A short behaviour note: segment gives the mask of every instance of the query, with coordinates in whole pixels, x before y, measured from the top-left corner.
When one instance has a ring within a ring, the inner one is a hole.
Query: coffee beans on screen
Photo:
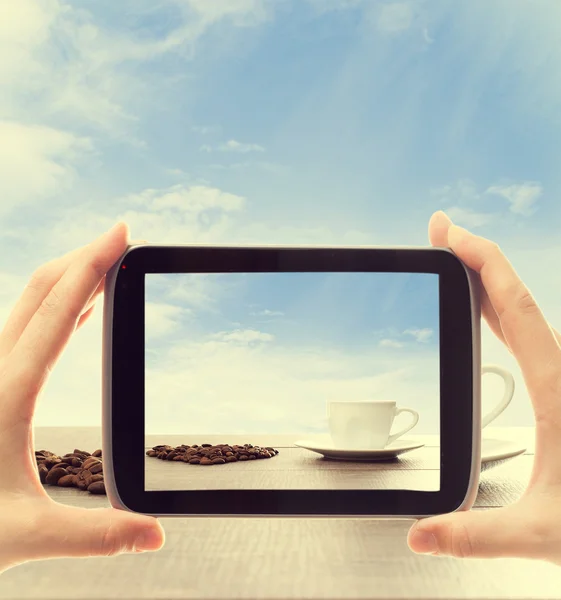
[[[280,452],[272,447],[265,447],[255,446],[251,444],[237,445],[221,444],[213,445],[205,442],[205,444],[183,445],[173,447],[169,445],[158,445],[154,447],[146,452],[147,456],[164,460],[168,460],[177,462],[181,461],[193,465],[201,465],[206,466],[217,465],[221,465],[234,462],[272,458]]]
[[[106,494],[103,473],[102,449],[95,450],[92,454],[75,448],[74,451],[61,457],[47,450],[34,451],[40,480],[44,484],[62,487],[73,487],[95,494]]]

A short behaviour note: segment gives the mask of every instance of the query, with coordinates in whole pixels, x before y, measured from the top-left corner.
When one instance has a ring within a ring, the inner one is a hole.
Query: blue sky
[[[425,245],[427,221],[434,210],[444,209],[459,223],[499,242],[555,324],[560,324],[561,244],[558,234],[561,182],[557,161],[561,148],[561,44],[558,33],[561,5],[555,0],[469,0],[163,0],[99,0],[14,0],[0,5],[0,86],[6,91],[0,98],[0,216],[4,228],[0,243],[0,319],[5,317],[34,267],[59,254],[89,241],[119,219],[128,221],[134,237],[161,243],[277,243]],[[53,375],[37,416],[37,424],[100,422],[99,391],[100,315],[75,340]],[[530,425],[532,413],[520,374],[511,356],[484,330],[483,360],[502,364],[514,370],[518,385],[515,400],[496,425]],[[76,412],[74,399],[88,393],[91,400]]]
[[[439,333],[438,276],[429,274],[387,273],[225,273],[215,274],[146,275],[146,433],[299,433],[327,431],[327,402],[334,400],[395,400],[399,406],[414,408],[421,416],[417,432],[438,433],[439,427]]]

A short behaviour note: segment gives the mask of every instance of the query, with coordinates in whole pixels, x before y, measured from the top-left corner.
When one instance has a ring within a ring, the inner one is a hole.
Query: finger
[[[410,548],[414,553],[461,558],[525,557],[528,558],[537,557],[542,551],[538,535],[532,535],[527,520],[518,508],[514,505],[506,508],[458,512],[420,520],[410,529],[407,540]]]
[[[79,319],[77,324],[76,329],[80,329],[91,317],[95,309],[95,304],[94,304],[87,310],[81,315]]]
[[[439,211],[431,217],[429,224],[429,239],[432,246],[439,247],[449,248],[448,231],[453,224],[447,215],[443,211]],[[499,319],[491,303],[485,288],[481,288],[480,293],[481,312],[484,318],[494,335],[510,349],[505,339]]]
[[[34,314],[53,287],[60,279],[69,266],[87,246],[83,246],[72,251],[39,267],[33,274],[0,333],[0,358],[6,356],[13,348]],[[147,240],[136,240],[128,242],[130,245],[147,244]],[[103,282],[100,289],[96,291],[95,298],[103,292]]]
[[[96,291],[107,271],[125,251],[127,245],[128,229],[124,223],[120,223],[84,249],[75,259],[44,299],[14,347],[9,358],[14,370],[18,376],[18,383],[30,389],[39,390],[51,369],[69,340],[87,304]]]
[[[100,295],[104,293],[105,283],[106,277],[105,279],[105,275],[92,295],[84,308],[83,313],[84,314],[92,308],[96,303]]]
[[[541,403],[549,403],[553,400],[551,392],[553,384],[558,380],[561,369],[561,349],[554,334],[529,290],[523,283],[510,263],[500,250],[497,245],[484,238],[472,234],[460,227],[454,225],[449,228],[448,237],[451,248],[465,264],[480,274],[483,285],[487,291],[491,303],[498,317],[506,341],[518,361],[528,386],[536,392]],[[556,405],[559,398],[555,398]]]
[[[160,550],[165,541],[165,532],[157,519],[111,508],[87,509],[70,506],[64,506],[53,502],[48,504],[33,536],[27,552],[29,561],[49,558],[76,557],[113,556],[125,553],[155,551]]]
[[[6,356],[12,349],[32,317],[35,313],[48,293],[63,274],[71,263],[82,251],[83,246],[70,252],[61,257],[44,264],[34,272],[11,313],[0,335],[0,358]]]

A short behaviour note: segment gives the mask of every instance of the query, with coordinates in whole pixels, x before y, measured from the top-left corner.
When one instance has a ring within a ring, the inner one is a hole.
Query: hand
[[[49,497],[40,482],[35,462],[32,423],[37,398],[50,373],[75,330],[86,322],[93,310],[96,299],[102,293],[106,273],[127,248],[128,232],[126,225],[119,224],[94,242],[45,265],[36,272],[12,312],[0,336],[0,456],[5,457],[0,463],[0,572],[27,561],[59,557],[109,556],[121,553],[158,550],[164,543],[164,532],[156,519],[110,508],[100,509],[85,509],[60,505]]]
[[[484,290],[482,301],[482,314],[495,335],[505,343],[519,364],[533,405],[536,424],[536,449],[530,482],[522,497],[515,503],[503,508],[475,511],[458,512],[419,520],[409,532],[408,543],[413,552],[460,557],[513,557],[541,559],[561,565],[561,336],[547,322],[533,297],[497,245],[452,224],[444,213],[438,212],[432,217],[429,227],[429,235],[432,246],[450,247],[464,263],[480,274]]]

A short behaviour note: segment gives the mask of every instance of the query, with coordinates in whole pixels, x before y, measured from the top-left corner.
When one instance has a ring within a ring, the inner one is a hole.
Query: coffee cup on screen
[[[331,437],[336,448],[369,450],[382,449],[412,429],[417,423],[420,415],[414,410],[407,408],[398,408],[395,401],[389,400],[374,400],[370,401],[333,401],[328,404],[328,420]],[[409,412],[414,419],[409,425],[398,432],[390,435],[391,430],[395,417],[402,412]]]

